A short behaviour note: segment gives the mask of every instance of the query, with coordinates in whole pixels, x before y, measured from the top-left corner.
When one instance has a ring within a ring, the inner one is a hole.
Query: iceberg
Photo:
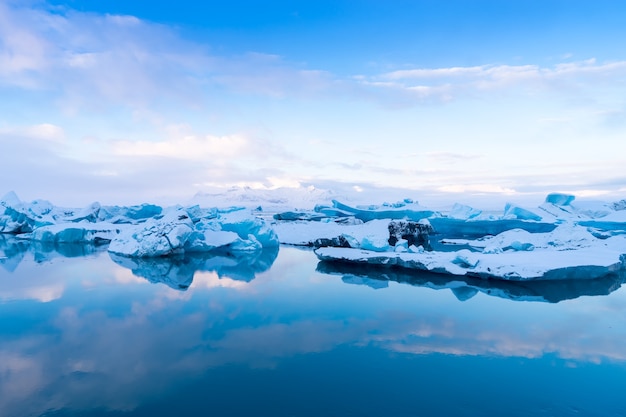
[[[33,241],[53,244],[60,243],[95,243],[93,244],[107,243],[114,239],[121,231],[120,227],[106,222],[92,223],[84,220],[79,223],[68,224],[64,223],[43,226],[34,229],[33,233],[18,235],[22,239],[28,238]]]
[[[162,213],[163,208],[157,205],[144,203],[144,204],[125,207],[126,206],[103,206],[99,209],[97,220],[109,222],[115,224],[136,224],[140,222],[148,220],[150,218],[158,216]]]
[[[366,207],[353,207],[332,199],[333,207],[355,217],[365,222],[377,219],[395,219],[397,220],[404,219],[412,221],[417,221],[437,215],[435,211],[423,207],[409,198],[403,201],[392,204],[385,203],[380,206],[375,205]]]
[[[545,203],[553,204],[557,206],[568,206],[574,201],[575,197],[574,195],[559,193],[551,193],[546,196]]]
[[[543,217],[539,215],[530,210],[526,209],[510,203],[507,203],[505,207],[504,214],[505,219],[532,220],[530,221],[541,221]]]
[[[455,203],[452,208],[448,214],[448,218],[463,220],[467,220],[474,219],[481,215],[482,211],[463,204]]]
[[[119,255],[133,257],[155,257],[175,255],[185,253],[203,253],[217,250],[237,252],[255,252],[264,248],[277,247],[279,242],[275,232],[265,221],[252,215],[250,211],[241,207],[213,208],[203,208],[197,205],[186,207],[177,206],[166,208],[146,203],[134,206],[105,206],[95,203],[81,209],[59,208],[44,200],[36,200],[30,203],[22,202],[13,191],[0,198],[0,233],[16,235],[19,239],[30,241],[43,247],[59,249],[63,244],[66,251],[70,244],[109,244],[108,251]]]
[[[138,226],[128,228],[114,238],[109,245],[108,251],[120,255],[135,257],[156,257],[184,252],[184,246],[194,231],[194,226],[189,215],[181,208],[173,208],[159,218],[152,218]]]
[[[132,257],[155,257],[189,253],[209,252],[217,250],[236,252],[252,252],[271,247],[277,247],[279,243],[276,234],[267,224],[264,220],[254,217],[246,209],[229,210],[224,213],[218,213],[211,211],[207,218],[192,216],[189,211],[181,207],[175,207],[165,211],[162,216],[152,218],[141,224],[129,227],[112,240],[108,250],[112,253]],[[197,216],[197,208],[192,209]]]
[[[14,192],[9,192],[0,199],[0,233],[10,233],[15,234],[32,232],[35,228],[60,223],[97,222],[99,218],[101,207],[99,203],[95,202],[84,208],[76,209],[57,207],[48,201],[44,200],[35,200],[29,203],[22,202]]]

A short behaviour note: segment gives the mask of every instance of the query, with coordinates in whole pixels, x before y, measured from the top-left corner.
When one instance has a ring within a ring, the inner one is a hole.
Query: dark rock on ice
[[[397,242],[402,239],[406,240],[408,246],[421,246],[426,250],[430,251],[432,248],[429,241],[429,235],[433,230],[432,226],[427,223],[422,223],[407,221],[391,221],[388,226],[389,233],[389,237],[388,241],[390,246],[395,246]]]
[[[317,248],[324,247],[337,247],[350,248],[352,247],[347,239],[342,235],[332,238],[318,238],[312,242],[312,246]]]

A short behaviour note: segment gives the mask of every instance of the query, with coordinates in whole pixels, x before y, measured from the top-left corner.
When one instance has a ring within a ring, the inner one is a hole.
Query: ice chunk
[[[78,222],[87,221],[93,223],[98,221],[99,212],[101,208],[100,203],[95,202],[90,205],[82,209],[77,210],[74,212],[69,212],[67,217],[63,218],[63,221],[72,222]]]
[[[540,234],[533,234],[521,229],[513,229],[501,233],[495,236],[486,238],[476,242],[469,242],[470,246],[479,247],[484,246],[483,253],[499,253],[508,250],[532,250],[536,241],[542,239],[544,235]]]
[[[553,204],[559,206],[563,206],[570,205],[574,201],[575,197],[574,195],[557,193],[551,193],[546,196],[545,202]]]
[[[383,252],[391,250],[388,240],[387,236],[368,235],[364,237],[360,242],[360,248],[366,250],[374,251],[379,252]]]
[[[422,253],[426,250],[421,245],[416,247],[415,245],[412,245],[408,247],[408,251],[412,253]]]
[[[8,192],[0,201],[0,233],[27,233],[32,231],[34,227],[55,223],[52,217],[49,213],[52,209],[52,204],[44,200],[37,200],[29,204],[21,202],[14,192]]]
[[[248,235],[252,235],[260,243],[263,248],[279,246],[279,240],[275,231],[264,221],[251,215],[247,210],[239,210],[220,215],[219,220],[222,230],[235,232],[242,240],[250,240]]]
[[[417,221],[439,214],[434,211],[427,209],[412,201],[398,203],[394,205],[372,206],[365,208],[352,207],[335,200],[332,201],[334,207],[352,215],[357,218],[366,222],[376,219],[405,219],[413,221]]]
[[[181,208],[173,208],[168,211],[160,218],[153,218],[147,221],[139,227],[130,227],[114,238],[109,247],[108,251],[116,254],[134,257],[152,257],[163,256],[183,252],[185,244],[194,231],[193,224],[187,212]]]
[[[72,209],[56,207],[46,200],[35,200],[29,203],[21,202],[14,192],[10,192],[0,199],[0,233],[27,233],[33,231],[35,228],[60,223],[89,221],[87,222],[96,222],[100,208],[100,204],[96,202],[82,209]]]
[[[531,211],[510,203],[507,203],[505,207],[504,213],[504,217],[508,219],[530,220],[533,221],[541,221],[542,217],[535,213]]]
[[[111,223],[119,224],[126,223],[135,224],[159,215],[164,211],[162,207],[148,203],[144,204],[131,206],[102,206],[98,214],[98,221],[108,221]]]
[[[187,209],[180,207],[171,208],[165,211],[162,216],[158,216],[138,225],[131,225],[114,239],[109,246],[109,251],[116,254],[134,257],[149,257],[164,256],[189,252],[210,252],[215,250],[234,251],[257,251],[263,248],[279,246],[278,239],[275,232],[270,228],[266,222],[251,215],[247,210],[238,209],[216,210],[204,210],[195,206]]]
[[[456,219],[467,220],[476,218],[482,214],[482,210],[475,209],[469,206],[456,203],[453,206],[448,215],[449,218]]]
[[[61,223],[53,225],[43,226],[35,229],[30,235],[31,240],[47,243],[99,243],[108,242],[114,239],[120,231],[120,227],[106,222],[92,223],[84,221],[80,223]]]
[[[447,239],[458,238],[473,238],[482,237],[488,235],[496,235],[505,231],[513,229],[521,229],[533,233],[549,232],[556,228],[556,224],[549,222],[541,222],[524,220],[512,219],[480,220],[463,220],[442,217],[427,219],[433,228],[433,233]]]
[[[335,207],[321,206],[316,206],[314,210],[314,211],[329,217],[351,217],[354,215],[351,212],[339,209]]]
[[[474,268],[479,264],[479,259],[476,253],[473,253],[466,249],[462,249],[464,250],[457,251],[455,256],[452,258],[451,262],[464,268]]]

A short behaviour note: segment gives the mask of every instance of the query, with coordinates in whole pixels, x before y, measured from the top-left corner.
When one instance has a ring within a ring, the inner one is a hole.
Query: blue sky
[[[0,193],[14,189],[22,199],[46,198],[58,204],[173,202],[189,200],[196,192],[235,185],[268,188],[314,184],[322,188],[371,191],[399,188],[423,202],[439,199],[462,202],[476,195],[514,200],[559,191],[606,199],[624,198],[626,187],[623,150],[626,133],[626,6],[617,1],[280,1],[264,2],[120,1],[0,1],[0,142],[5,157],[0,167]]]

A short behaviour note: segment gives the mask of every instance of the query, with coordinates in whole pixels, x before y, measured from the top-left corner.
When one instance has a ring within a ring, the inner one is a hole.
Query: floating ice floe
[[[592,279],[623,271],[626,267],[626,212],[619,203],[592,203],[574,204],[574,196],[563,194],[550,194],[542,205],[534,210],[507,203],[501,215],[488,214],[468,206],[457,204],[447,213],[421,209],[413,212],[414,217],[398,217],[408,213],[403,202],[391,210],[381,210],[377,208],[359,209],[371,212],[361,219],[374,218],[360,225],[343,225],[333,221],[317,222],[296,221],[292,222],[276,221],[274,227],[283,243],[317,246],[316,254],[321,261],[412,269],[468,277],[513,280],[537,280]],[[405,225],[401,232],[396,231],[399,220]],[[347,206],[335,203],[336,207],[344,210]],[[421,230],[416,235],[415,228],[422,224]],[[466,249],[456,250],[462,244]]]
[[[550,248],[529,250],[517,250],[513,248],[499,251],[483,252],[474,252],[466,249],[448,252],[438,251],[410,252],[378,252],[360,249],[327,247],[316,249],[316,254],[320,260],[375,266],[395,267],[477,278],[515,280],[519,281],[540,279],[549,280],[584,279],[593,279],[626,270],[626,237],[616,236],[576,249],[570,248],[559,250],[554,247]]]

